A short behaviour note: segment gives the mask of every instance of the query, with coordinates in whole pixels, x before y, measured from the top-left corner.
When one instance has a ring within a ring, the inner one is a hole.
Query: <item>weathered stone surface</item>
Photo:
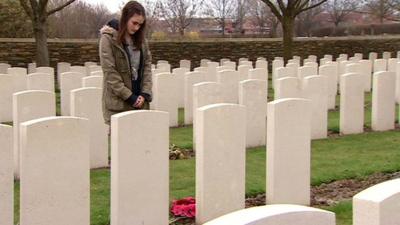
[[[376,131],[384,131],[394,129],[395,123],[395,84],[396,74],[393,72],[378,72],[373,74],[373,81],[372,104],[372,108],[371,117],[372,115],[371,125],[372,129]]]
[[[270,205],[248,208],[224,215],[204,224],[205,225],[258,225],[311,225],[335,225],[335,214],[331,212],[315,208],[296,205],[282,204],[278,204],[274,205]]]
[[[266,137],[266,127],[267,105],[267,96],[268,98],[267,83],[263,80],[245,80],[239,83],[239,104],[246,106],[246,147],[252,147],[265,145]]]
[[[354,73],[344,74],[341,78],[341,83],[340,90],[341,94],[340,105],[340,132],[344,134],[355,134],[363,132],[364,120],[364,79],[363,75]]]
[[[400,210],[400,205],[398,204],[400,200],[400,179],[396,179],[388,181],[373,186],[359,193],[353,197],[353,225],[397,225],[400,220],[400,214],[398,213]]]
[[[289,98],[290,99],[281,99],[268,103],[267,114],[267,161],[266,176],[267,190],[266,200],[267,204],[291,204],[310,205],[310,167],[311,141],[310,137],[311,131],[311,112],[310,107],[311,103],[310,100]]]
[[[87,119],[64,117],[50,117],[29,121],[21,124],[21,158],[20,205],[20,225],[56,224],[65,225],[88,225],[90,222],[90,180],[89,157],[89,133]]]
[[[54,92],[33,90],[34,91],[28,91],[18,92],[13,95],[13,121],[14,143],[13,147],[14,151],[14,173],[15,177],[19,178],[20,164],[20,133],[20,124],[27,121],[56,115],[56,101]]]
[[[116,225],[148,224],[161,225],[167,225],[169,217],[169,160],[168,156],[169,142],[169,117],[167,112],[140,110],[121,113],[112,116],[111,121],[111,197],[111,224]],[[141,130],[132,135],[133,130]]]
[[[41,90],[53,92],[55,91],[54,83],[55,85],[54,77],[55,76],[47,73],[33,73],[28,75],[27,76],[27,90]]]
[[[245,117],[245,107],[234,104],[215,104],[202,107],[197,110],[196,117],[197,130],[196,133],[196,223],[201,224],[228,213],[245,208],[245,132],[246,128]]]
[[[13,129],[11,126],[5,125],[0,124],[0,179],[0,197],[1,201],[0,208],[0,225],[10,225],[14,224],[14,187],[13,164]]]
[[[13,77],[12,75],[4,74],[0,74],[0,122],[8,122],[12,121],[12,95],[14,92],[14,82]]]
[[[81,88],[72,90],[70,94],[70,115],[76,117],[88,119],[89,129],[90,144],[89,148],[90,156],[90,168],[100,168],[108,166],[108,133],[109,127],[104,122],[102,110],[102,89],[93,87],[87,88]]]

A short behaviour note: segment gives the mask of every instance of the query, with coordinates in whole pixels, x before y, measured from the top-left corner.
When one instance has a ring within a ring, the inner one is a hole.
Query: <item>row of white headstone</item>
[[[102,89],[94,87],[77,88],[70,91],[70,116],[83,117],[89,119],[90,131],[90,168],[108,167],[108,126],[104,124],[104,121],[102,113]],[[53,92],[37,90],[31,90],[14,93],[12,99],[13,117],[12,119],[14,128],[13,131],[14,142],[13,146],[14,152],[14,174],[17,179],[19,177],[20,159],[20,150],[21,148],[19,140],[21,133],[19,125],[24,122],[45,117],[56,116],[56,100],[55,93]]]
[[[364,91],[370,91],[373,85],[372,112],[372,130],[381,131],[394,129],[395,123],[395,90],[400,94],[400,85],[396,88],[394,84],[400,82],[400,78],[396,79],[400,74],[394,71],[384,72],[387,67],[379,66],[379,62],[386,59],[376,59],[374,76],[372,76],[372,63],[368,60],[364,60],[365,65],[355,59],[363,58],[361,54],[356,54],[354,62],[346,66],[343,74],[339,75],[338,63],[330,61],[331,56],[325,55],[325,65],[320,66],[315,62],[306,62],[306,66],[300,67],[279,67],[275,70],[277,75],[275,91],[275,99],[288,98],[306,98],[312,101],[313,116],[312,125],[312,139],[326,138],[328,127],[328,109],[335,109],[337,92],[341,89],[340,114],[340,131],[344,134],[362,133],[364,124]],[[195,72],[190,72],[185,68],[174,68],[172,74],[168,72],[170,68],[169,64],[163,63],[158,65],[154,72],[154,102],[151,108],[169,112],[171,125],[176,127],[179,104],[180,91],[175,92],[170,90],[178,90],[183,86],[185,124],[190,124],[195,121],[194,111],[205,104],[220,103],[238,103],[246,105],[249,113],[253,113],[247,120],[247,148],[265,143],[265,135],[263,131],[267,100],[268,74],[268,63],[264,61],[265,68],[252,69],[249,65],[241,77],[240,70],[236,72],[234,62],[225,61],[222,63],[232,63],[232,67],[217,69],[216,78],[217,82],[207,80],[206,74],[213,74],[214,67],[195,68]],[[389,59],[393,62],[400,66],[398,59]],[[283,64],[282,59],[277,59],[273,63],[279,62]],[[219,65],[214,62],[208,62],[208,65]],[[257,78],[260,80],[241,80],[251,78]],[[317,60],[313,57],[308,57],[310,61]],[[348,62],[342,60],[341,65]],[[256,65],[262,64],[258,60]],[[245,94],[251,90],[252,94]],[[337,84],[341,83],[339,90]],[[364,72],[364,68],[370,69]]]
[[[13,67],[6,66],[6,73],[4,74],[0,73],[0,102],[2,106],[0,110],[0,122],[7,122],[12,121],[12,94],[22,91],[33,90],[41,90],[54,92],[55,90],[54,68],[48,67],[43,67],[33,68],[35,69],[34,73],[27,73],[27,68]],[[69,115],[69,92],[73,89],[83,87],[102,87],[103,79],[101,68],[98,65],[89,65],[88,67],[90,72],[89,76],[82,70],[87,67],[77,66],[73,66],[69,68],[63,68],[67,71],[60,74],[60,78],[61,106],[61,115]],[[67,63],[59,63],[60,68]]]
[[[310,195],[311,113],[310,100],[293,98],[273,101],[268,104],[267,145],[266,189],[267,193],[266,201],[269,206],[244,210],[245,196],[245,155],[246,109],[243,105],[224,103],[208,105],[198,108],[196,114],[196,224],[227,224],[239,215],[253,222],[236,224],[255,224],[262,218],[271,224],[278,219],[284,224],[335,224],[334,214],[321,210],[298,206],[273,204],[293,204],[306,206],[310,204]],[[90,148],[91,144],[90,120],[77,117],[46,117],[19,123],[20,163],[20,225],[47,224],[65,224],[88,225],[90,221],[90,167],[92,155]],[[111,225],[134,224],[168,224],[169,198],[169,158],[168,154],[169,134],[169,117],[167,112],[151,111],[132,111],[113,115],[111,123]],[[400,190],[399,179],[369,189],[355,197],[354,206],[354,221],[361,225],[394,225],[400,220],[399,213]],[[13,127],[0,124],[0,156],[0,196],[4,196],[0,208],[0,225],[11,225],[13,220],[13,162]],[[132,136],[131,130],[141,130]],[[370,221],[381,221],[374,224]]]

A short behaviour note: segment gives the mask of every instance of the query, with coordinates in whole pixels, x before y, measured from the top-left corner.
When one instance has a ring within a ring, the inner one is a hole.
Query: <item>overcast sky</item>
[[[105,5],[111,12],[117,12],[119,10],[119,6],[128,1],[126,0],[82,0],[91,4],[101,4],[101,3]]]

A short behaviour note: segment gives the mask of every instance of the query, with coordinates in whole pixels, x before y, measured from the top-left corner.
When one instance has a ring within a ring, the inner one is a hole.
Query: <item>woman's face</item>
[[[142,15],[135,14],[128,20],[127,25],[127,31],[129,35],[133,35],[136,31],[138,31],[144,22],[145,19],[144,18]]]

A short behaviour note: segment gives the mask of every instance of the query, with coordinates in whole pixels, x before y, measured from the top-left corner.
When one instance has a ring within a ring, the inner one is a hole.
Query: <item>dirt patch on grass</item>
[[[397,178],[400,178],[400,172],[396,172],[394,173],[387,173],[389,174],[378,173],[374,174],[363,179],[348,179],[331,182],[332,183],[323,184],[311,188],[311,205],[316,207],[323,206],[330,206],[336,204],[341,201],[347,200],[351,200],[354,195],[365,189],[381,182]],[[260,194],[256,196],[246,199],[246,207],[250,207],[254,206],[265,205],[265,194]]]

